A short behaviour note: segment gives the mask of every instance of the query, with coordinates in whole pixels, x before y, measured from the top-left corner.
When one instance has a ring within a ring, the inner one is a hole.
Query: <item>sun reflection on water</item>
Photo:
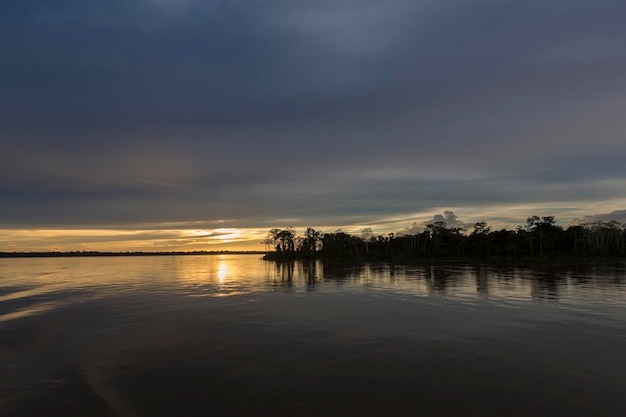
[[[228,275],[228,267],[227,263],[223,260],[220,260],[220,262],[218,266],[217,275],[218,278],[220,283],[224,283]]]

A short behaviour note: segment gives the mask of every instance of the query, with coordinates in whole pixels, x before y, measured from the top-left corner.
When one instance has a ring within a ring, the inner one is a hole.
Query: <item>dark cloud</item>
[[[68,0],[52,2],[1,2],[0,43],[4,65],[0,68],[0,221],[1,227],[96,226],[227,220],[230,226],[264,226],[283,219],[312,224],[363,224],[443,207],[485,207],[527,204],[573,206],[625,196],[623,159],[626,152],[623,142],[626,75],[626,5],[619,1],[482,1],[472,2],[356,1],[223,1],[107,0],[95,4]]]
[[[187,2],[186,6],[173,7],[164,2],[137,1],[133,2],[106,2],[98,7],[67,1],[54,8],[44,5],[7,18],[5,43],[13,63],[6,75],[15,110],[21,110],[24,117],[37,117],[48,124],[71,122],[90,125],[154,125],[155,119],[172,123],[222,123],[238,125],[288,119],[328,117],[328,108],[344,111],[341,117],[360,117],[363,111],[378,114],[385,109],[395,112],[407,107],[428,108],[436,101],[443,102],[505,83],[532,84],[535,90],[549,96],[548,86],[569,83],[594,72],[598,65],[615,76],[623,67],[620,21],[615,9],[625,8],[612,1],[604,8],[576,3],[560,4],[559,8],[527,2],[522,5],[511,2],[477,2],[469,6],[455,1],[431,5],[404,1],[380,2],[321,2],[298,4],[287,2],[232,4],[225,2]],[[569,57],[554,64],[553,50]],[[573,57],[584,62],[575,68],[568,67]],[[608,69],[607,60],[617,65]]]

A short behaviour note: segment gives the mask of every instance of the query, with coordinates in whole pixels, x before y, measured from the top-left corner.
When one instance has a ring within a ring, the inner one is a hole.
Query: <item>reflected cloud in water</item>
[[[5,259],[0,266],[0,299],[2,303],[0,314],[6,320],[58,308],[91,300],[135,294],[145,297],[179,294],[190,297],[230,297],[238,295],[287,291],[291,293],[362,294],[391,297],[417,297],[473,303],[489,302],[512,306],[529,303],[558,303],[562,305],[583,306],[595,303],[618,305],[626,302],[625,287],[626,266],[622,260],[611,263],[549,264],[526,265],[516,264],[448,264],[444,263],[422,264],[397,264],[369,262],[325,261],[318,260],[281,262],[263,261],[255,255],[215,255],[211,256],[158,256],[150,257]]]
[[[4,402],[24,411],[14,415],[79,415],[59,410],[76,400],[89,407],[88,391],[114,408],[115,415],[207,415],[207,404],[213,407],[208,414],[224,416],[259,415],[474,415],[489,416],[516,415],[623,415],[624,329],[626,322],[626,270],[624,262],[571,265],[540,265],[460,263],[402,264],[368,262],[320,261],[266,262],[255,256],[224,255],[55,259],[5,259],[0,264],[0,345],[3,361],[0,378],[8,383],[0,389],[0,415]],[[56,413],[49,413],[48,404],[56,407]]]

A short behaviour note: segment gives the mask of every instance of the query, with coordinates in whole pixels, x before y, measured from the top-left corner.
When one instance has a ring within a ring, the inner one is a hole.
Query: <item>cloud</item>
[[[626,210],[616,210],[609,213],[587,215],[581,218],[575,218],[571,221],[569,225],[580,225],[596,223],[607,223],[611,221],[616,221],[620,223],[626,223]]]
[[[463,223],[458,219],[454,212],[446,210],[443,215],[437,214],[429,221],[426,224],[441,222],[445,223],[448,228],[459,227],[463,227]]]
[[[259,243],[266,231],[259,229],[237,229],[233,228],[199,229],[181,229],[169,228],[165,225],[145,225],[142,230],[108,229],[11,229],[0,230],[0,251],[48,251],[52,250],[73,251],[84,250],[117,251],[182,250],[218,250],[228,248],[237,248],[237,244],[251,249],[260,250]]]
[[[466,230],[474,225],[471,223],[462,222],[452,210],[446,210],[441,214],[435,214],[428,220],[421,222],[422,223],[415,222],[410,226],[398,231],[397,235],[413,235],[418,234],[424,231],[428,225],[440,222],[443,222],[447,228],[460,228]]]
[[[623,195],[626,122],[623,118],[626,58],[623,53],[625,4],[613,1],[526,2],[392,1],[243,2],[142,0],[93,3],[68,0],[55,6],[45,2],[13,2],[0,15],[0,43],[6,63],[1,78],[0,226],[8,228],[37,227],[119,227],[170,223],[211,225],[224,220],[223,227],[273,227],[285,224],[353,226],[379,224],[394,230],[448,208],[473,221],[481,210],[509,221],[523,209],[551,212],[567,221],[601,201],[609,211],[621,207],[617,197]],[[494,206],[502,209],[500,216],[492,213]]]
[[[614,26],[600,7],[586,9],[588,26],[568,25],[567,13],[577,14],[583,5],[571,4],[559,10],[529,2],[525,6],[479,2],[471,6],[451,2],[379,2],[331,1],[297,3],[278,1],[269,6],[255,3],[185,2],[183,17],[171,20],[155,12],[178,2],[112,2],[90,7],[79,2],[67,2],[63,10],[40,6],[19,15],[22,26],[12,26],[14,64],[6,76],[15,78],[7,86],[14,99],[13,117],[34,116],[50,125],[62,121],[97,126],[106,120],[106,125],[151,124],[158,122],[240,124],[296,117],[327,118],[330,110],[341,110],[343,118],[359,118],[371,111],[397,113],[417,109],[425,113],[436,103],[451,104],[466,97],[476,102],[477,94],[493,94],[505,85],[522,87],[520,93],[553,91],[574,72],[550,74],[541,61],[533,61],[538,49],[563,48],[563,40],[574,34],[581,43],[597,45],[599,37],[617,39]],[[604,42],[606,56],[621,57],[619,42]],[[570,44],[569,49],[583,57],[596,51],[591,48]],[[60,20],[41,20],[41,16],[66,16]],[[602,69],[605,81],[611,78],[608,67]],[[65,97],[62,107],[55,104],[59,96]],[[31,51],[26,56],[19,49]]]

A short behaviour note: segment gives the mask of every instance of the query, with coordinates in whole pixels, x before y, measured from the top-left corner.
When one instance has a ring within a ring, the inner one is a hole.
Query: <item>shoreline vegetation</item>
[[[229,254],[240,255],[263,255],[267,253],[266,251],[233,251],[226,250],[222,251],[174,251],[152,252],[135,251],[131,252],[111,252],[89,251],[73,251],[63,252],[59,251],[41,252],[0,252],[0,258],[32,258],[55,257],[108,257],[131,256],[178,256],[201,255],[225,255]]]
[[[626,224],[614,221],[575,225],[564,228],[557,225],[553,216],[532,216],[527,218],[526,225],[513,230],[502,229],[493,231],[486,222],[475,223],[469,232],[460,227],[450,227],[443,221],[427,223],[422,232],[375,235],[370,228],[362,230],[359,235],[349,234],[340,230],[327,234],[308,227],[303,236],[298,236],[294,228],[271,229],[262,243],[275,249],[266,253],[263,259],[277,261],[304,259],[345,259],[368,260],[410,261],[447,259],[445,260],[511,260],[556,259],[560,260],[584,258],[626,258]]]
[[[450,227],[443,221],[427,223],[422,231],[411,233],[402,232],[375,235],[370,228],[363,229],[359,234],[350,234],[339,229],[333,232],[322,232],[308,227],[303,236],[299,236],[293,227],[271,229],[261,244],[266,244],[267,250],[171,251],[65,251],[0,252],[0,258],[88,257],[227,255],[263,255],[263,260],[282,261],[319,259],[334,260],[351,260],[364,261],[373,260],[407,262],[418,261],[470,261],[474,260],[491,261],[513,260],[517,261],[532,260],[573,260],[581,258],[626,258],[626,224],[615,221],[590,223],[566,227],[558,226],[553,216],[532,216],[527,218],[526,225],[513,230],[503,229],[494,231],[486,222],[475,223],[471,231],[458,227]]]

